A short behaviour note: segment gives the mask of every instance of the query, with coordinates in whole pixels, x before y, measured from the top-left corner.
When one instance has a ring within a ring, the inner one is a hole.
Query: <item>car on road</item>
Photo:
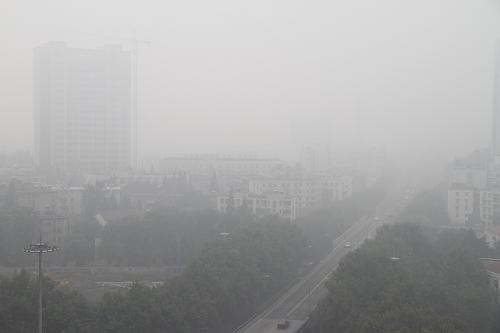
[[[377,216],[376,216],[372,219],[375,221],[379,221],[381,219]]]
[[[344,246],[346,248],[350,248],[351,247],[351,243],[350,242],[346,242]]]
[[[277,328],[280,329],[285,329],[289,328],[290,324],[291,323],[287,320],[283,320],[279,322],[278,321]]]

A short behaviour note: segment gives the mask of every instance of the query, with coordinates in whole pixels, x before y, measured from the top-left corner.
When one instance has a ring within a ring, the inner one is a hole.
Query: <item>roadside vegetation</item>
[[[489,288],[487,274],[478,258],[491,253],[484,242],[478,239],[472,231],[460,230],[448,230],[437,233],[435,229],[410,223],[382,227],[374,240],[367,241],[363,246],[343,258],[338,268],[326,285],[329,293],[314,313],[308,327],[307,332],[321,333],[326,332],[358,332],[362,333],[393,332],[489,332],[493,324],[493,317],[496,307],[493,291]]]

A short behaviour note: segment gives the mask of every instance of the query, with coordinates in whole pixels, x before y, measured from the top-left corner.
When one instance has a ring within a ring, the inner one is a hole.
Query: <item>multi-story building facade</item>
[[[105,173],[131,169],[131,129],[131,54],[117,46],[106,46],[95,49],[70,48],[63,42],[49,42],[34,49],[34,88],[35,130],[34,138],[35,148],[35,160],[38,168],[43,171],[54,170],[86,173],[90,172]]]
[[[226,195],[217,196],[217,210],[221,213],[227,213],[232,208],[237,208],[244,207],[250,210],[255,216],[277,215],[284,219],[292,221],[296,219],[296,203],[295,198],[289,196],[282,192],[274,191],[261,194],[249,193],[234,193]]]
[[[329,145],[317,145],[315,146],[307,147],[302,150],[300,158],[300,164],[303,170],[307,175],[312,176],[325,175],[329,172],[332,167],[332,156],[331,149]]]
[[[470,188],[479,189],[485,189],[488,185],[488,173],[486,167],[472,166],[454,165],[449,175],[449,185],[450,187],[458,185],[459,186],[466,186]]]
[[[462,188],[455,187],[448,190],[448,216],[450,220],[453,224],[464,225],[468,225],[472,216],[475,211],[476,202],[475,197],[477,192],[472,189],[464,187]]]
[[[277,191],[282,192],[296,199],[297,210],[299,215],[310,209],[317,207],[323,202],[328,202],[349,199],[352,195],[352,178],[348,176],[343,176],[337,177],[332,176],[328,177],[304,178],[288,179],[290,178],[266,178],[249,180],[249,192],[253,193],[262,194],[271,191]]]
[[[20,207],[32,209],[35,213],[44,214],[54,214],[60,216],[65,216],[70,218],[74,217],[81,216],[83,212],[84,187],[74,187],[51,185],[18,181],[13,181],[7,190],[13,192],[15,199],[15,204]]]
[[[167,174],[175,174],[179,172],[185,173],[190,179],[193,185],[199,190],[206,191],[217,186],[217,191],[223,193],[232,190],[243,191],[248,187],[248,180],[252,178],[261,177],[270,177],[279,173],[287,167],[285,162],[279,159],[269,158],[239,157],[212,155],[198,155],[200,156],[180,157],[172,157],[163,159],[160,163],[160,172]]]
[[[15,206],[30,209],[36,214],[37,218],[40,222],[40,228],[44,241],[48,241],[55,245],[61,245],[67,236],[71,233],[72,227],[78,218],[83,214],[84,204],[84,188],[78,187],[56,186],[12,180],[9,186],[5,186],[3,189],[4,198]]]
[[[277,191],[285,193],[290,196],[295,198],[298,212],[300,216],[305,210],[313,208],[317,206],[321,200],[322,196],[322,188],[320,183],[315,179],[257,179],[249,181],[249,191],[252,193],[261,194],[272,191]]]
[[[348,176],[342,176],[336,177],[330,176],[332,177],[326,177],[322,178],[321,182],[323,185],[323,189],[326,189],[327,199],[331,201],[339,201],[347,199],[351,197],[353,193],[353,181],[352,177]]]

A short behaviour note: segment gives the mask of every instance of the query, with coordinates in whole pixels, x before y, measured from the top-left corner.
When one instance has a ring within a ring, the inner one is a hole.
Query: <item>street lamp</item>
[[[50,246],[42,242],[42,238],[40,233],[40,238],[39,243],[31,244],[24,248],[24,252],[27,253],[38,254],[38,280],[39,288],[38,307],[39,305],[38,314],[38,332],[41,333],[43,332],[42,319],[42,260],[42,253],[48,253],[53,252],[58,250],[58,248]]]

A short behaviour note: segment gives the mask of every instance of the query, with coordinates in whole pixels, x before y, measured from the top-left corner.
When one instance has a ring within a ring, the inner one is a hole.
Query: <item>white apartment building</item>
[[[41,215],[38,217],[42,223],[42,240],[49,243],[51,245],[62,246],[66,238],[71,232],[71,224],[68,218],[63,216],[49,215]]]
[[[300,215],[305,210],[316,207],[320,203],[323,193],[321,183],[314,179],[259,179],[249,181],[249,191],[252,193],[261,194],[272,191],[277,191],[285,193],[290,196],[295,198],[298,211]]]
[[[32,209],[35,213],[48,215],[53,214],[59,216],[64,216],[69,218],[81,216],[83,212],[84,188],[80,187],[53,186],[42,184],[37,184],[25,183],[16,187],[15,194],[16,202],[18,206]]]
[[[295,198],[297,203],[297,209],[300,214],[309,209],[319,206],[322,201],[337,201],[344,200],[352,196],[352,177],[346,176],[335,177],[331,177],[296,179],[258,179],[250,180],[249,185],[249,191],[252,193],[262,194],[271,191],[277,191],[285,193]]]
[[[160,168],[162,173],[171,174],[181,171],[186,172],[192,175],[202,175],[211,176],[214,171],[218,174],[243,175],[271,175],[277,170],[286,166],[284,162],[278,159],[268,158],[238,157],[213,155],[197,155],[199,156],[177,157],[164,158],[160,163]]]
[[[326,177],[322,179],[322,183],[327,192],[328,199],[332,201],[341,201],[347,199],[351,197],[353,193],[353,181],[352,177],[348,176],[341,176],[337,177]]]
[[[54,186],[44,184],[27,182],[16,180],[12,180],[8,186],[4,186],[3,191],[4,198],[10,200],[19,207],[30,209],[36,214],[36,217],[40,222],[42,236],[44,241],[50,242],[51,244],[60,246],[71,232],[72,226],[77,218],[83,214],[84,204],[84,188],[80,187]]]
[[[493,189],[491,190],[483,190],[479,192],[479,212],[481,220],[488,225],[490,225],[494,223],[496,219],[500,218],[500,189]]]
[[[278,159],[270,158],[239,157],[212,155],[197,155],[199,156],[177,157],[164,158],[160,163],[160,172],[167,174],[185,173],[190,179],[194,187],[202,191],[206,191],[213,186],[215,181],[219,192],[227,192],[233,189],[244,191],[248,186],[248,180],[252,178],[261,177],[274,177],[287,167],[285,162]]]
[[[131,110],[131,53],[123,50],[118,46],[109,45],[95,49],[69,48],[64,42],[49,42],[34,49],[34,110],[35,130],[34,137],[36,166],[43,171],[64,171],[84,173],[106,173],[129,170],[131,166],[132,129]]]
[[[475,199],[474,201],[475,192],[473,189],[467,188],[453,188],[448,190],[448,216],[452,224],[465,225],[469,224],[469,219],[474,212],[474,207]]]
[[[251,211],[255,216],[277,215],[284,219],[292,221],[296,219],[296,203],[295,199],[281,192],[275,191],[264,193],[263,194],[247,193],[235,193],[231,195],[222,195],[217,197],[217,210],[221,213],[227,213],[230,207],[236,208],[245,207]]]
[[[488,185],[488,173],[486,167],[482,168],[478,167],[468,167],[454,166],[450,172],[449,177],[449,187],[458,186],[464,186],[477,189],[485,189]]]

